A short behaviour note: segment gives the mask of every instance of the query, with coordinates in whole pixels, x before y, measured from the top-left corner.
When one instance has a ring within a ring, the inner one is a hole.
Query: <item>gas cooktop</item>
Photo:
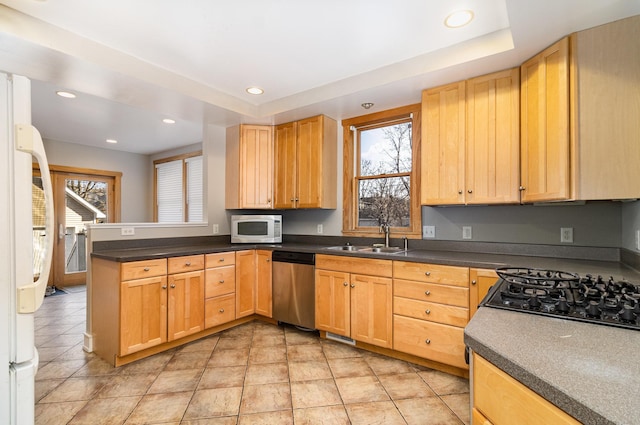
[[[586,322],[640,330],[640,285],[621,280],[616,280],[588,274],[582,277],[574,273],[561,271],[525,268],[498,268],[496,270],[500,278],[481,302],[481,306],[518,311]]]

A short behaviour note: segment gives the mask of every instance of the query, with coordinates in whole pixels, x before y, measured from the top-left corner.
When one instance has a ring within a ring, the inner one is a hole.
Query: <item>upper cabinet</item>
[[[318,208],[335,209],[337,204],[337,176],[336,172],[337,152],[337,121],[322,115],[298,121],[275,126],[275,191],[274,196],[276,209]]]
[[[640,15],[573,34],[550,47],[522,65],[521,71],[522,115],[522,202],[567,200],[595,200],[632,199],[640,197],[640,126],[638,100],[640,97]]]
[[[422,106],[422,148],[421,152],[422,182],[421,204],[428,205],[519,203],[519,70],[515,68],[423,91]]]
[[[226,134],[225,207],[229,209],[273,209],[273,127],[257,125],[241,125],[227,128]]]

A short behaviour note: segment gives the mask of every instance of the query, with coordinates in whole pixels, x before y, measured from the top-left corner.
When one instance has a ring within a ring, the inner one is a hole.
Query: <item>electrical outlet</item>
[[[435,226],[423,226],[423,238],[435,238]]]
[[[213,224],[212,226],[212,230],[213,234],[218,234],[219,232],[219,225],[217,224]]]
[[[317,224],[317,232],[318,234],[322,234],[323,232],[323,224]]]
[[[124,236],[131,236],[135,235],[135,229],[132,227],[122,227],[121,230],[121,235]]]
[[[636,244],[636,248],[639,252],[640,250],[640,230],[636,230],[635,239]]]
[[[463,226],[462,229],[462,238],[465,239],[472,239],[472,227],[470,226]]]
[[[573,228],[569,227],[565,228],[561,228],[561,233],[560,242],[563,243],[573,243]]]

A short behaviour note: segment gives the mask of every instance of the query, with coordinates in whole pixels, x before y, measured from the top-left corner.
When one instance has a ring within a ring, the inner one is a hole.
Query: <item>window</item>
[[[418,197],[418,174],[420,130],[420,104],[409,106],[349,119],[342,122],[344,133],[344,178],[343,187],[345,200],[343,222],[343,233],[347,235],[377,237],[381,224],[386,223],[391,226],[391,233],[396,236],[405,235],[420,235],[420,209]]]
[[[155,199],[154,220],[158,222],[204,222],[203,172],[202,153],[197,153],[162,159],[154,161],[155,171]]]

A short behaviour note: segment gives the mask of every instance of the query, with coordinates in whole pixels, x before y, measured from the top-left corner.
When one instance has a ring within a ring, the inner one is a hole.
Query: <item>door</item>
[[[168,280],[168,302],[167,319],[168,341],[175,340],[204,330],[204,271],[194,271],[183,273],[169,275]]]
[[[115,205],[120,203],[116,199],[116,176],[102,175],[91,173],[82,173],[80,169],[75,173],[64,172],[58,171],[52,166],[56,231],[56,240],[54,244],[53,277],[52,284],[56,286],[66,286],[84,284],[86,280],[86,228],[86,224],[116,222]]]
[[[274,148],[275,152],[274,203],[274,208],[279,209],[288,209],[297,207],[296,200],[297,191],[296,182],[297,162],[296,158],[297,128],[296,122],[293,122],[276,126]]]
[[[272,290],[272,267],[271,260],[272,252],[264,250],[257,250],[256,253],[257,268],[256,285],[256,313],[271,318],[272,316],[273,299]]]
[[[350,321],[350,290],[349,286],[350,278],[350,274],[344,272],[316,269],[315,274],[315,314],[316,328],[344,336],[350,337],[351,322]]]
[[[392,347],[392,282],[390,278],[359,275],[351,275],[351,337],[356,340],[388,348]]]

